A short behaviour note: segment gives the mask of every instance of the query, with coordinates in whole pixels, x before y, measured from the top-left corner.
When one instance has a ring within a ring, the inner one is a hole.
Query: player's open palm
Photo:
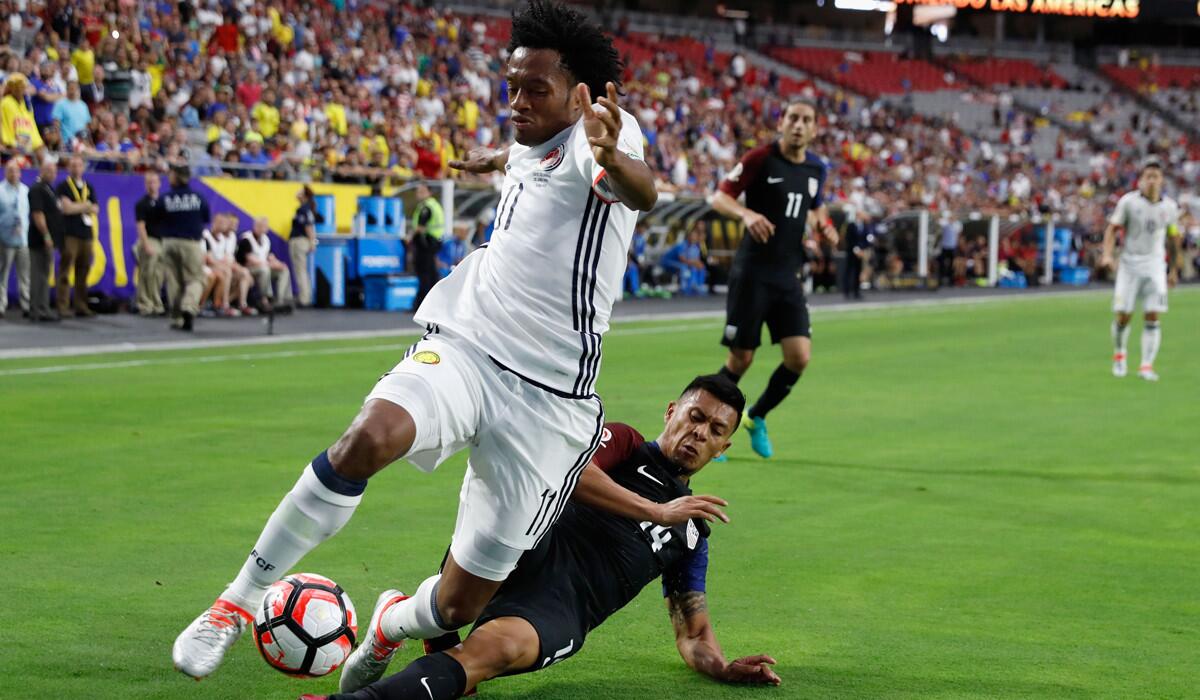
[[[599,97],[596,104],[592,103],[588,86],[583,83],[577,84],[576,89],[580,102],[584,106],[583,115],[585,132],[597,163],[604,167],[610,166],[616,154],[621,125],[621,117],[618,107],[618,96],[615,83],[606,83],[607,96]]]
[[[678,498],[661,505],[655,520],[656,524],[668,527],[684,524],[693,519],[703,519],[709,522],[721,521],[728,524],[729,518],[721,509],[729,505],[726,501],[718,497],[710,495],[692,495]]]
[[[723,681],[734,683],[763,684],[778,685],[782,682],[779,676],[769,667],[777,662],[772,657],[765,655],[755,655],[740,658],[729,662],[724,670]]]

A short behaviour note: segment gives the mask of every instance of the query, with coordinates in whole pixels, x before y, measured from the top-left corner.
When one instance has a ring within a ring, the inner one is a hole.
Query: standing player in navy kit
[[[720,373],[736,383],[749,368],[760,341],[763,323],[769,328],[772,342],[781,345],[783,361],[771,376],[767,388],[747,413],[752,449],[765,459],[774,453],[765,426],[765,416],[785,398],[806,367],[811,355],[811,332],[807,304],[798,274],[805,260],[805,248],[817,245],[810,234],[818,229],[833,246],[839,239],[825,209],[822,194],[827,170],[822,158],[807,150],[816,133],[816,107],[807,101],[795,100],[788,105],[778,123],[779,139],[747,153],[721,184],[711,203],[716,212],[743,221],[747,232],[738,248],[730,274],[726,325],[722,341],[730,353]],[[744,192],[745,204],[737,202]]]

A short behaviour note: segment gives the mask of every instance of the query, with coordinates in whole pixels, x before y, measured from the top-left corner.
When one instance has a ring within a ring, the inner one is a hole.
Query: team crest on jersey
[[[421,351],[412,356],[413,360],[422,364],[435,365],[439,364],[441,360],[440,356],[436,352],[430,351]]]
[[[539,168],[544,171],[551,171],[557,168],[563,161],[565,157],[565,144],[560,144],[545,155],[541,160],[539,164]]]
[[[808,190],[811,198],[815,198],[817,196],[819,185],[817,178],[813,177],[809,177],[808,182]]]

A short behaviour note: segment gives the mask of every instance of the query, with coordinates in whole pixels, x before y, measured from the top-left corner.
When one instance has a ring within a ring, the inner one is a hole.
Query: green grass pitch
[[[1160,384],[1110,377],[1108,296],[1100,293],[975,304],[815,314],[815,354],[809,373],[769,423],[779,456],[768,462],[754,457],[740,432],[728,463],[712,465],[695,480],[696,491],[727,497],[733,522],[714,532],[708,597],[718,636],[728,655],[773,654],[784,682],[780,688],[726,688],[690,672],[680,661],[656,585],[593,634],[579,656],[548,671],[484,685],[481,698],[1071,698],[1196,697],[1200,681],[1200,444],[1196,441],[1200,382],[1200,292],[1175,292],[1158,363]],[[301,692],[329,692],[337,678],[297,682],[268,669],[245,638],[213,677],[198,684],[171,670],[172,638],[230,581],[272,509],[306,462],[338,436],[377,377],[400,357],[404,340],[371,340],[0,362],[0,555],[6,589],[0,611],[0,698],[294,698]],[[435,569],[451,532],[464,460],[460,455],[431,476],[397,464],[376,477],[351,524],[299,566],[335,578],[366,615],[381,587],[410,588]],[[653,438],[666,403],[694,374],[716,370],[722,359],[716,319],[618,325],[607,341],[601,387],[610,420],[628,421]],[[742,387],[754,398],[779,358],[768,346]],[[1137,356],[1140,320],[1131,337],[1131,365]],[[66,364],[70,371],[28,372]]]

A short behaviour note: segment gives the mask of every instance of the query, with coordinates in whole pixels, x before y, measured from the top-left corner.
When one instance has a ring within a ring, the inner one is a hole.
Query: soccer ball
[[[357,618],[351,599],[335,582],[320,575],[301,573],[287,576],[270,587],[255,617],[253,633],[256,644],[265,661],[275,669],[292,676],[307,677],[323,676],[338,668],[351,653],[357,635]]]

